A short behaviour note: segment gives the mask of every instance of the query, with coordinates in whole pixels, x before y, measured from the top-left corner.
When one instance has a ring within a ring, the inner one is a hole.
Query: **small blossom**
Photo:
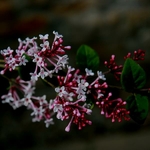
[[[28,106],[32,103],[31,99],[31,95],[30,94],[20,100],[23,102],[24,106]]]
[[[21,56],[23,57],[20,57],[19,61],[21,62],[18,64],[19,66],[24,65],[25,66],[28,61],[25,56]]]
[[[63,108],[61,104],[55,104],[54,109],[53,107],[53,111],[58,113],[63,111]]]
[[[34,62],[38,65],[36,66],[43,67],[44,65],[43,59],[36,54],[34,54],[33,62]]]
[[[35,73],[30,73],[31,77],[31,80],[34,82],[38,80],[39,75]]]
[[[39,103],[41,106],[46,104],[47,106],[48,103],[46,99],[46,95],[43,95],[43,96],[39,98]]]
[[[59,34],[58,33],[58,32],[53,31],[54,36],[55,34],[55,39],[62,38],[63,36]]]
[[[65,55],[61,57],[59,56],[58,55],[59,61],[58,59],[57,65],[60,65],[61,64],[64,69],[65,67],[65,65],[68,64],[68,60],[67,62],[68,58],[68,57],[69,56]]]
[[[13,50],[10,49],[10,47],[6,48],[8,49],[1,50],[1,53],[3,56],[10,55],[13,53]]]
[[[65,91],[65,87],[63,85],[61,88],[57,87],[56,89],[55,87],[55,90],[58,94],[61,98],[62,97],[66,94],[68,93]]]
[[[10,91],[8,94],[2,96],[1,98],[5,100],[2,100],[2,103],[10,103],[14,101],[14,97],[13,99],[12,94]]]
[[[97,71],[97,76],[98,74],[99,79],[106,80],[106,77],[105,79],[104,73],[103,75],[101,71]]]
[[[95,74],[92,72],[93,71],[86,68],[85,70],[86,74],[86,76],[93,76]]]
[[[47,119],[44,121],[46,125],[46,129],[47,127],[48,129],[49,125],[53,125],[54,124],[53,119],[54,118],[49,118],[51,119]]]
[[[49,35],[47,34],[43,35],[39,34],[40,39],[45,40],[47,40]]]
[[[43,79],[48,76],[48,72],[47,72],[43,70],[45,69],[41,68],[39,73],[38,76],[39,76]]]
[[[39,45],[42,47],[42,51],[47,51],[45,50],[50,49],[49,44],[49,42],[48,41],[44,41],[44,43]]]

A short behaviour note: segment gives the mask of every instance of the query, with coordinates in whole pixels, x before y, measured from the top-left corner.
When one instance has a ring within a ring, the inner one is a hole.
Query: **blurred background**
[[[57,31],[64,36],[64,45],[72,45],[72,50],[67,52],[70,58],[70,63],[75,66],[75,56],[77,50],[81,44],[87,44],[97,51],[102,62],[109,59],[111,54],[116,54],[118,64],[123,62],[123,56],[135,50],[141,49],[146,51],[146,60],[140,65],[147,71],[149,71],[150,41],[150,0],[0,0],[0,50],[4,49],[9,46],[14,50],[18,45],[18,38],[24,39],[28,37],[38,36],[40,34],[49,34],[50,40],[52,43],[53,36],[52,31]],[[95,109],[90,119],[93,121],[93,125],[85,127],[82,131],[78,131],[77,126],[72,126],[71,131],[67,134],[64,129],[68,122],[56,121],[54,126],[50,126],[47,130],[43,122],[37,123],[32,123],[30,113],[32,113],[24,108],[20,108],[14,111],[8,104],[0,104],[0,150],[80,150],[97,150],[101,149],[106,150],[112,149],[119,150],[119,149],[126,150],[150,150],[150,118],[149,115],[144,125],[140,126],[132,121],[119,123],[111,123],[111,120],[107,119],[100,115],[100,111]],[[39,92],[43,93],[49,89],[39,84]],[[0,83],[1,94],[6,83]],[[119,93],[119,95],[125,96],[125,93]],[[149,79],[150,72],[147,75]],[[146,84],[149,85],[150,81]]]

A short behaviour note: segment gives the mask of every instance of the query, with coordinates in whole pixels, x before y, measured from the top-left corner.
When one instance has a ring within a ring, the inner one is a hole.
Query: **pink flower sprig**
[[[0,98],[2,98],[2,103],[8,103],[15,109],[24,105],[24,104],[27,105],[28,101],[29,103],[28,98],[31,98],[32,94],[34,93],[35,87],[34,85],[35,83],[31,81],[24,81],[19,77],[17,78],[11,82],[9,89],[8,94],[4,95]],[[20,93],[23,96],[21,97],[20,98]]]
[[[57,119],[61,119],[62,121],[68,119],[70,119],[70,121],[66,128],[65,127],[65,131],[69,132],[70,131],[70,127],[72,123],[76,124],[77,125],[79,130],[86,126],[86,124],[92,125],[91,124],[93,123],[85,118],[85,114],[86,114],[90,115],[92,111],[90,110],[92,109],[85,108],[87,107],[83,105],[86,100],[85,97],[82,97],[73,102],[71,101],[69,101],[63,97],[57,96],[55,99],[50,101],[50,109],[52,109],[57,115],[56,114],[57,118]],[[83,104],[80,104],[81,103]]]
[[[130,112],[125,109],[126,102],[119,98],[115,99],[111,99],[112,93],[108,91],[109,86],[108,86],[104,73],[98,71],[95,73],[87,68],[86,67],[84,73],[79,70],[81,69],[76,69],[68,65],[68,57],[64,52],[72,48],[69,46],[63,46],[63,36],[54,31],[53,33],[55,36],[51,46],[50,45],[48,39],[48,34],[44,35],[39,34],[39,38],[42,42],[39,47],[36,41],[37,37],[27,38],[23,41],[20,39],[18,39],[19,45],[17,49],[13,50],[9,47],[1,51],[1,54],[4,58],[5,65],[3,70],[0,73],[0,74],[4,76],[5,72],[14,70],[18,67],[22,66],[26,66],[30,59],[35,65],[34,71],[29,73],[31,77],[29,81],[25,81],[19,77],[18,77],[11,82],[10,79],[10,86],[7,94],[3,95],[1,98],[3,103],[8,103],[15,109],[24,106],[28,109],[32,110],[31,116],[33,117],[32,122],[38,121],[37,122],[44,120],[47,128],[50,124],[54,124],[53,119],[54,117],[63,121],[68,120],[68,124],[65,129],[65,131],[69,132],[72,124],[76,124],[79,130],[87,125],[91,125],[92,121],[86,118],[89,114],[90,116],[92,112],[92,105],[94,104],[98,106],[101,110],[101,114],[107,118],[111,118],[113,123],[117,119],[119,123],[123,117],[125,120],[129,120],[128,113]],[[46,95],[40,96],[36,96],[35,92],[36,86],[36,82],[39,78],[43,79],[53,87],[56,94],[56,96],[54,99],[46,100]],[[113,73],[116,79],[119,81],[123,66],[121,65],[117,65],[115,61],[115,55],[112,55],[109,62],[105,61],[106,68],[109,68],[109,72]],[[45,77],[50,77],[52,80],[54,75],[57,76],[58,84],[57,88],[54,86],[45,79]],[[139,51],[134,54],[135,59],[143,57],[143,51]],[[58,72],[63,69],[66,70],[66,74],[62,77]],[[130,57],[129,53],[126,57]],[[92,100],[88,98],[92,98]]]
[[[81,112],[79,111],[83,111],[81,115],[85,116],[85,114],[91,114],[92,110],[86,108],[83,106],[88,106],[87,97],[87,95],[91,95],[97,103],[96,103],[98,106],[98,101],[102,101],[104,99],[104,95],[106,95],[106,90],[108,86],[106,82],[100,83],[100,81],[107,80],[102,72],[97,71],[97,77],[94,81],[90,83],[88,82],[88,78],[89,76],[93,76],[94,74],[91,70],[85,69],[85,75],[81,75],[79,69],[75,70],[74,68],[68,67],[68,71],[65,77],[63,76],[58,76],[59,87],[55,88],[55,90],[58,94],[58,95],[55,99],[50,102],[51,103],[50,108],[54,110],[53,111],[57,113],[57,118],[62,120],[71,118],[71,119],[67,127],[66,126],[66,131],[70,130],[71,123],[75,123],[76,125],[78,122],[78,128],[80,129],[87,124],[91,124],[91,122],[87,121],[83,116],[82,120],[80,117]],[[102,108],[103,113],[107,113],[107,118],[113,117],[111,118],[118,118],[119,123],[121,121],[120,118],[123,117],[128,114],[128,111],[124,108],[120,108],[119,106],[120,102],[117,106],[119,107],[115,109],[109,108],[113,106],[109,104],[107,109]],[[108,109],[112,110],[108,117]],[[83,104],[83,105],[79,107],[79,102]],[[84,119],[84,123],[82,122],[83,117]],[[124,116],[123,114],[123,109],[125,114]],[[77,112],[74,115],[73,112]],[[73,118],[71,117],[72,115],[73,113]],[[107,98],[105,100],[109,98],[107,96]],[[110,100],[109,103],[111,103]],[[103,106],[106,107],[108,106]]]
[[[2,103],[6,103],[10,104],[13,108],[14,109],[18,108],[22,106],[24,106],[28,108],[26,109],[30,109],[34,112],[31,113],[31,116],[34,116],[33,121],[33,122],[38,121],[38,122],[44,119],[47,127],[50,125],[48,124],[53,124],[53,118],[51,117],[53,113],[52,112],[49,108],[49,104],[47,100],[46,101],[46,97],[44,94],[42,97],[38,97],[33,95],[35,91],[35,83],[31,81],[25,81],[21,79],[18,77],[11,85],[7,94],[2,96],[1,99],[2,99]]]
[[[15,51],[11,49],[9,47],[6,49],[1,51],[1,53],[4,58],[5,63],[5,67],[4,70],[1,71],[1,74],[3,74],[8,70],[10,71],[15,70],[16,67],[24,65],[28,62],[28,60],[25,55],[29,56],[36,65],[35,70],[35,71],[30,73],[31,77],[31,79],[37,81],[38,77],[40,77],[43,79],[47,76],[53,77],[52,76],[52,74],[56,72],[56,73],[66,67],[65,66],[67,63],[68,65],[68,57],[67,55],[63,55],[65,54],[65,50],[68,50],[72,48],[69,46],[64,46],[62,45],[63,41],[62,39],[62,35],[60,35],[56,32],[54,30],[53,34],[55,35],[54,40],[51,47],[50,46],[48,40],[47,42],[48,36],[48,34],[44,35],[39,35],[40,39],[43,42],[39,47],[36,41],[37,37],[30,38],[32,39],[27,38],[23,41],[20,40],[22,39],[18,39],[19,43],[19,45],[17,49]],[[54,66],[54,69],[53,70],[49,70],[46,66],[50,65]]]
[[[87,78],[87,76],[92,76],[93,74],[90,70],[86,69],[86,75],[81,75],[79,74],[80,70],[79,69],[75,70],[75,69],[68,66],[68,70],[66,76],[57,76],[59,84],[59,87],[55,88],[55,90],[58,94],[58,96],[53,100],[51,100],[51,103],[50,108],[52,108],[54,112],[58,113],[57,114],[57,118],[63,120],[71,118],[69,123],[65,130],[68,131],[70,130],[70,127],[72,123],[78,125],[78,129],[80,129],[88,124],[91,125],[89,124],[93,123],[85,118],[85,114],[91,115],[92,110],[85,107],[87,106],[86,102],[86,96],[87,88],[89,84],[86,80]]]

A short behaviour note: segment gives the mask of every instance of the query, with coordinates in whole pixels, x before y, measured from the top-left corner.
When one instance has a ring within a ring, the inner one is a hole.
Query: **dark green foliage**
[[[77,52],[76,61],[77,67],[82,71],[86,70],[84,69],[86,68],[90,69],[94,71],[97,71],[99,67],[99,65],[100,63],[98,54],[90,47],[86,45],[81,45],[78,50]]]
[[[146,80],[146,75],[144,69],[143,71],[143,67],[142,69],[139,64],[138,64],[133,60],[129,58],[127,58],[124,64],[123,70],[121,76],[121,83],[124,90],[128,92],[134,92],[135,89],[139,89],[143,88],[144,84],[145,86]]]
[[[147,96],[144,96],[140,94],[134,94],[136,95],[132,95],[127,98],[127,110],[131,111],[130,112],[130,117],[136,122],[140,124],[144,123],[145,120],[148,114],[148,106],[149,108],[148,100]]]

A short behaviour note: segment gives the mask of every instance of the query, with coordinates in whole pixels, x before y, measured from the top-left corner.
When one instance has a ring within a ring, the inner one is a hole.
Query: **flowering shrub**
[[[133,55],[129,52],[124,58],[124,65],[117,65],[115,61],[115,55],[112,55],[109,61],[105,61],[104,64],[109,70],[105,72],[99,71],[100,62],[98,54],[93,49],[86,45],[83,45],[78,49],[76,57],[76,63],[77,67],[74,68],[68,64],[68,55],[66,55],[66,51],[72,48],[69,46],[63,46],[63,36],[58,34],[57,32],[52,32],[55,36],[51,46],[49,43],[48,38],[48,34],[44,35],[38,35],[41,42],[40,46],[36,41],[38,37],[27,38],[23,41],[18,38],[19,44],[18,49],[13,50],[9,47],[0,52],[3,57],[1,61],[1,76],[9,81],[8,93],[1,97],[3,103],[8,103],[15,109],[24,106],[32,110],[31,116],[33,116],[33,122],[43,120],[48,128],[50,124],[54,124],[54,117],[63,121],[68,119],[68,124],[65,129],[66,132],[70,131],[71,124],[76,124],[80,130],[87,125],[91,125],[92,121],[88,120],[87,116],[91,114],[94,107],[98,107],[102,116],[103,114],[106,118],[110,118],[112,122],[116,121],[121,122],[123,119],[128,121],[130,118],[139,123],[143,123],[147,116],[148,112],[148,99],[149,89],[143,89],[146,82],[146,76],[145,72],[137,62],[140,60],[144,60],[145,52],[142,50],[135,51]],[[36,83],[40,78],[55,90],[57,96],[53,99],[47,100],[45,95],[40,97],[35,95]],[[117,88],[125,91],[131,94],[129,97],[123,99],[119,97],[115,98],[113,96],[112,88]],[[120,83],[120,87],[107,83],[106,74],[113,73],[115,79]],[[50,82],[57,77],[57,81],[54,83]],[[15,70],[15,76],[9,77]],[[9,71],[9,76],[7,75]]]

